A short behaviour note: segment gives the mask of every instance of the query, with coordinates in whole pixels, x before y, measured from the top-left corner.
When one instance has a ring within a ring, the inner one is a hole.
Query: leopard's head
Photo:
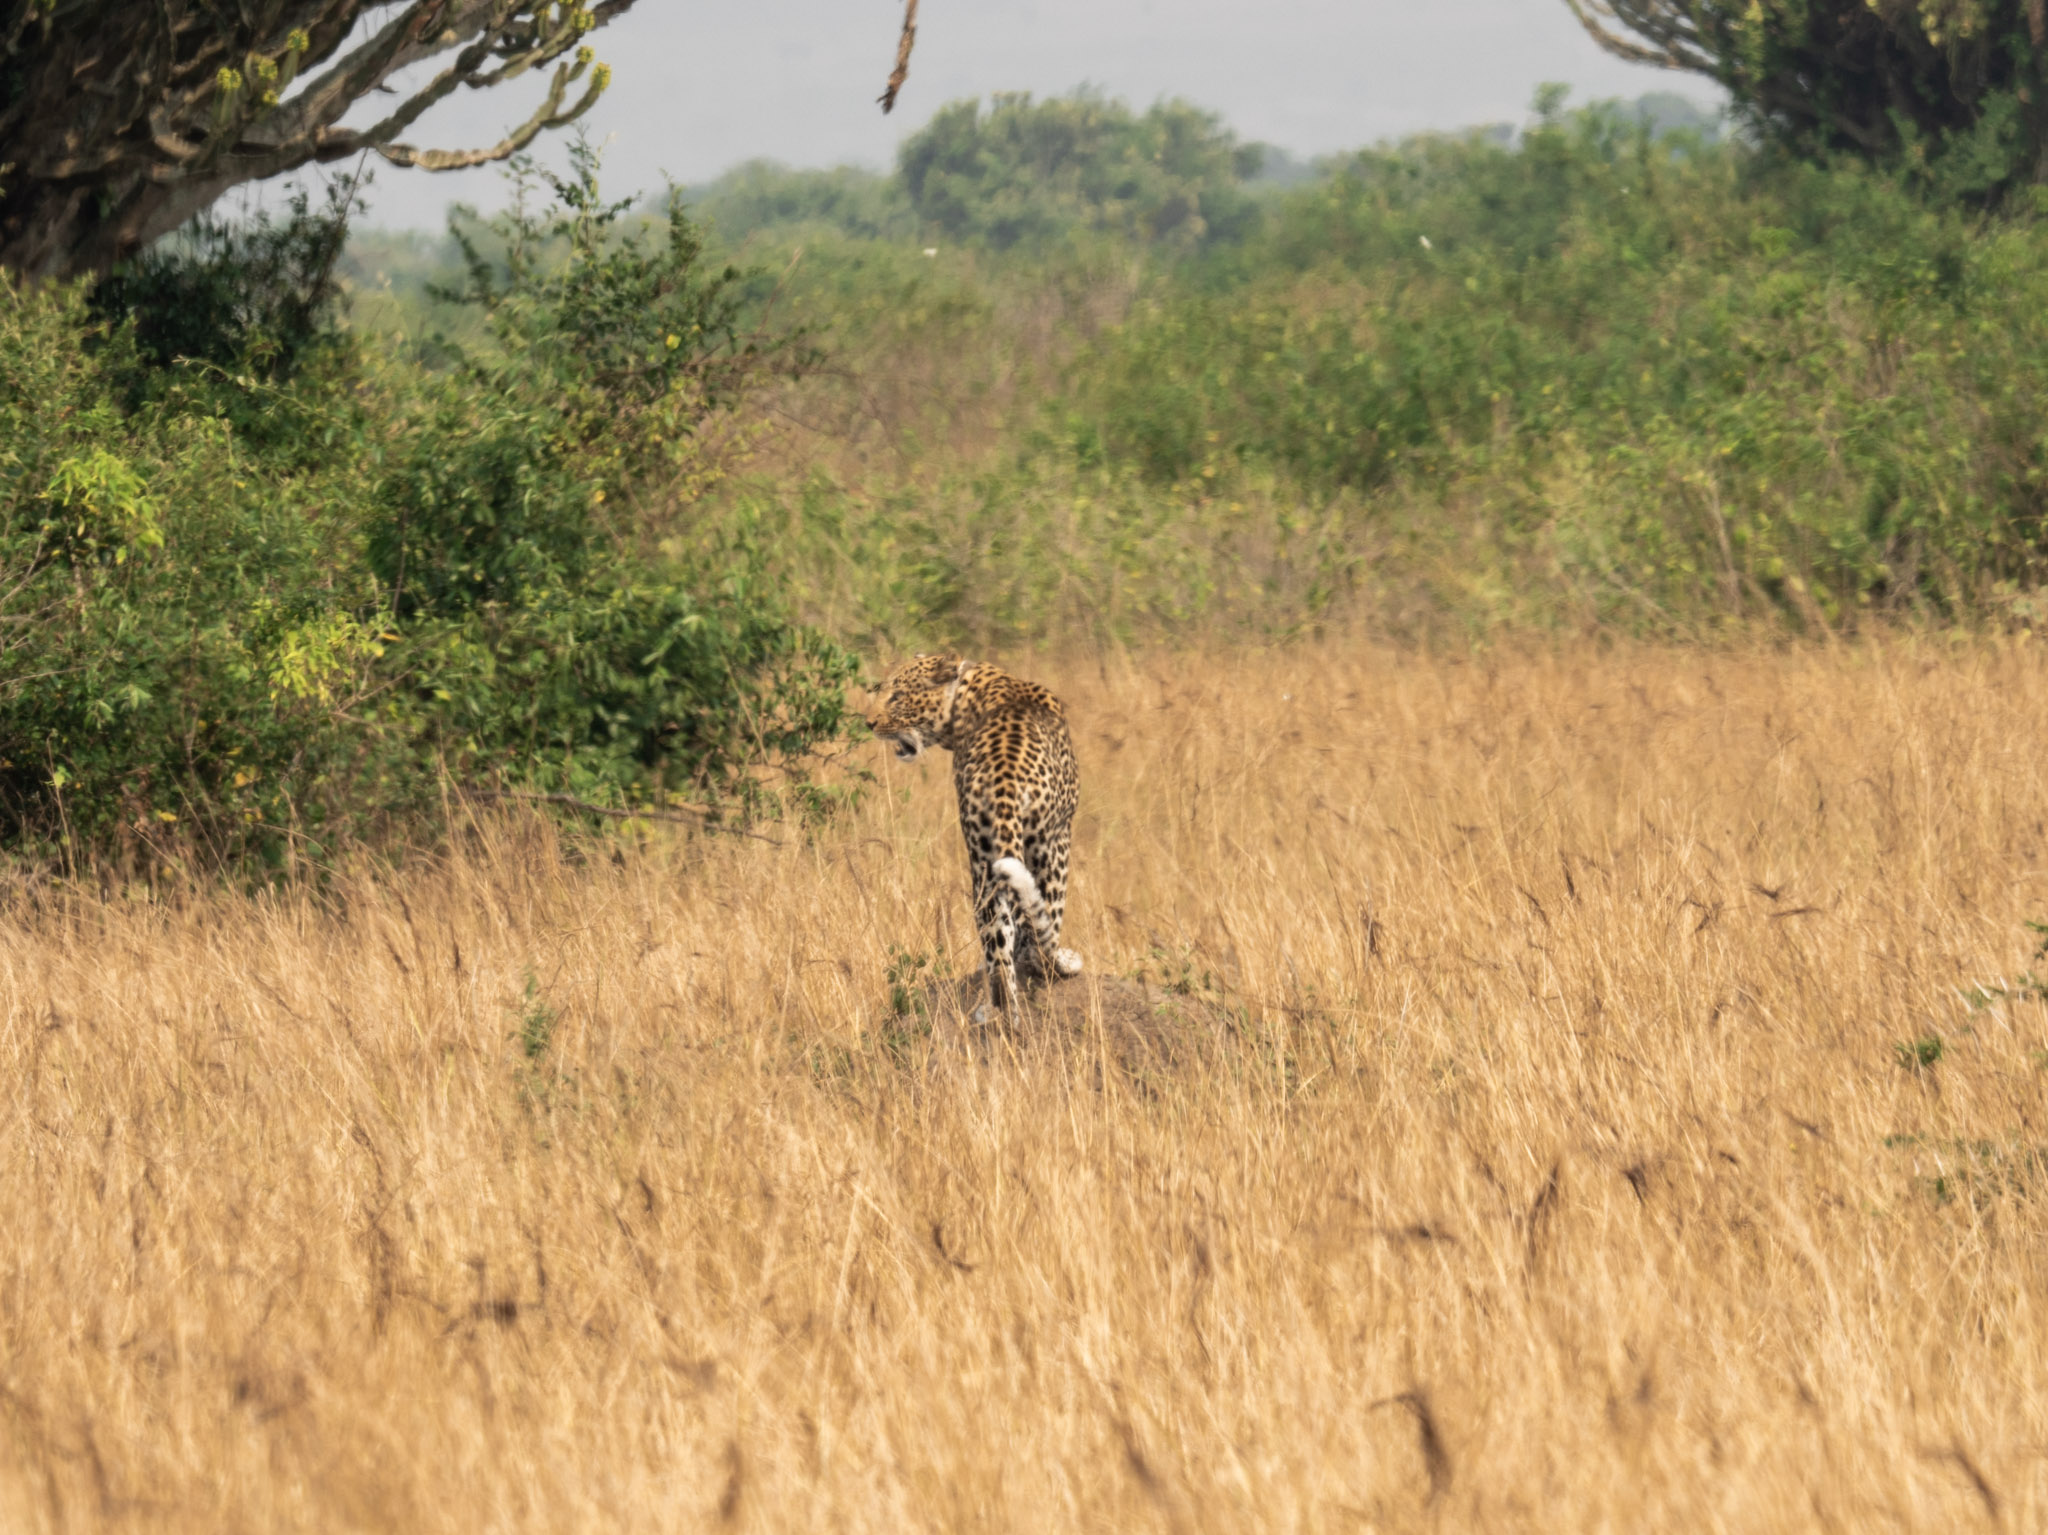
[[[875,737],[891,742],[898,760],[913,761],[934,745],[951,748],[956,699],[969,665],[958,656],[918,654],[898,668],[884,686],[880,712],[867,723]]]

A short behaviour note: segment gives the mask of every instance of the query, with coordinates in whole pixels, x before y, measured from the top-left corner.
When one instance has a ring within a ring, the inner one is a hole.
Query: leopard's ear
[[[934,668],[931,679],[933,683],[942,685],[955,682],[961,674],[962,665],[957,657],[950,657],[942,660],[940,664]]]

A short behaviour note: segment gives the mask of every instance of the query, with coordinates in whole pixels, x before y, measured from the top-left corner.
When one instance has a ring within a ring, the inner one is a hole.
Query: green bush
[[[70,844],[136,858],[183,849],[222,861],[315,854],[431,813],[445,789],[564,791],[613,806],[760,797],[766,768],[789,767],[840,726],[850,657],[788,619],[745,555],[698,538],[685,558],[675,537],[720,462],[714,439],[759,384],[805,365],[801,345],[756,335],[744,321],[741,273],[707,273],[680,206],[657,232],[620,228],[623,205],[602,204],[587,155],[544,216],[512,215],[495,229],[496,263],[472,250],[465,299],[484,309],[489,345],[412,354],[364,348],[326,317],[312,331],[289,305],[245,303],[212,330],[194,321],[189,295],[262,293],[277,245],[317,235],[303,228],[205,240],[87,293],[12,290],[0,324],[0,841],[19,847]],[[317,294],[327,275],[309,265],[284,285]]]
[[[2026,382],[2048,366],[2048,251],[2035,210],[1986,225],[1866,169],[1781,164],[1686,133],[1662,137],[1615,109],[1563,113],[1553,97],[1540,123],[1512,148],[1482,137],[1428,139],[1361,155],[1329,182],[1277,204],[1267,239],[1203,284],[1164,280],[1076,366],[1056,419],[1080,458],[1133,463],[1159,484],[1212,482],[1247,464],[1279,471],[1313,493],[1430,488],[1444,498],[1481,498],[1500,529],[1661,608],[1766,606],[1835,619],[1861,603],[1926,604],[1954,613],[1998,583],[2031,588],[2048,568],[2048,433]]]
[[[335,343],[331,309],[338,292],[334,271],[348,235],[348,215],[358,189],[346,177],[331,184],[326,212],[315,215],[303,188],[289,200],[290,216],[280,223],[261,210],[243,225],[203,213],[177,236],[143,253],[90,288],[86,305],[95,319],[126,323],[138,364],[157,373],[180,360],[209,363],[275,380],[291,376],[309,352]]]

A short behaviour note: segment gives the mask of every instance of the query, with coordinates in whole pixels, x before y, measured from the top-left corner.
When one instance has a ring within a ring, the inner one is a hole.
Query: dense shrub
[[[1655,603],[1816,604],[1833,617],[1857,602],[1926,602],[1953,611],[1991,583],[2038,583],[2048,565],[2048,433],[2028,383],[2048,367],[2048,252],[2033,210],[1985,225],[1866,169],[1782,163],[1682,134],[1665,139],[1613,109],[1564,114],[1553,98],[1543,119],[1513,147],[1475,137],[1430,139],[1359,155],[1333,179],[1278,206],[1268,238],[1206,287],[1162,282],[1073,369],[1065,432],[1083,460],[1131,461],[1159,484],[1204,483],[1246,464],[1277,470],[1312,492],[1434,486],[1445,496],[1480,494],[1505,535],[1540,539],[1554,558],[1583,561]]]
[[[277,262],[321,234],[303,208],[290,228],[203,238],[87,294],[10,290],[0,324],[0,838],[17,846],[61,839],[138,854],[175,843],[226,859],[319,850],[438,805],[446,788],[563,790],[611,805],[758,795],[762,768],[791,763],[839,725],[847,656],[789,621],[744,559],[698,539],[687,560],[668,541],[693,497],[717,475],[725,422],[761,380],[801,366],[802,351],[750,333],[733,273],[708,273],[679,206],[658,231],[621,229],[622,207],[601,203],[587,158],[547,214],[501,220],[487,260],[473,244],[465,299],[484,308],[489,345],[435,348],[431,369],[404,352],[360,348],[320,306],[318,326],[288,304],[246,301],[209,311],[210,295],[320,290],[328,269]]]
[[[290,377],[310,351],[336,342],[331,310],[338,291],[334,271],[348,235],[348,215],[357,191],[353,180],[331,183],[326,211],[316,215],[303,188],[291,197],[289,216],[280,222],[260,210],[242,224],[205,212],[173,238],[147,250],[88,289],[87,308],[96,319],[126,324],[138,363],[159,373],[180,360],[231,367],[272,380]]]

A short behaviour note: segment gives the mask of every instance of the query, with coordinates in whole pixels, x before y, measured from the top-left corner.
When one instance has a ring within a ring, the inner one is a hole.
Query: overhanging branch
[[[1721,72],[1713,55],[1703,47],[1699,25],[1683,0],[1565,0],[1577,20],[1603,49],[1630,61],[1718,77]]]
[[[607,66],[599,65],[579,101],[566,112],[559,110],[567,86],[583,73],[583,65],[559,69],[544,102],[527,121],[495,145],[468,151],[422,150],[401,143],[377,144],[377,151],[391,164],[435,171],[459,169],[503,160],[527,147],[541,132],[568,126],[590,110],[602,94],[610,78]]]

